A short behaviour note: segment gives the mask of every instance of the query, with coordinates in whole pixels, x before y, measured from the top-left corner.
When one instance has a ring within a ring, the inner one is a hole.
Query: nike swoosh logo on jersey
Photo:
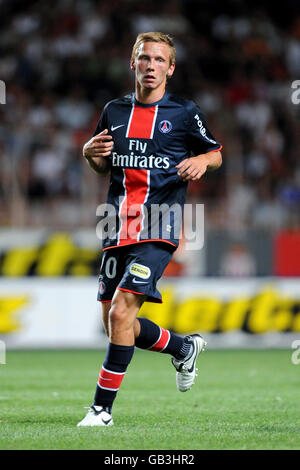
[[[113,126],[112,124],[111,129],[112,132],[121,127],[125,126],[125,124],[123,125]]]
[[[134,277],[132,281],[133,283],[142,284],[147,284],[148,282],[136,280]]]

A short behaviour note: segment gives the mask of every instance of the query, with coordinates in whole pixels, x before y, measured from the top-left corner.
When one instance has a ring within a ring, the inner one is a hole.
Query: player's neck
[[[154,103],[160,101],[163,97],[165,93],[165,85],[164,87],[160,87],[156,89],[147,89],[142,87],[138,84],[137,83],[135,93],[137,101],[144,104],[149,104]]]

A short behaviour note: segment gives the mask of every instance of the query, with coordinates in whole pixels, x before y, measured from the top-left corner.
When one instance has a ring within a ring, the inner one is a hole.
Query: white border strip
[[[119,245],[120,241],[120,236],[123,224],[122,218],[121,217],[121,213],[124,202],[127,198],[127,191],[125,183],[126,177],[125,170],[124,168],[122,169],[123,173],[123,182],[124,192],[124,196],[119,208],[119,214],[118,212],[119,221],[119,225],[120,223],[117,239],[117,245]]]
[[[158,105],[156,105],[155,108],[155,115],[153,120],[151,132],[150,139],[154,138],[153,137],[155,127],[158,111]]]
[[[134,110],[135,106],[133,102],[132,107],[132,109],[130,115],[127,128],[126,135],[125,137],[128,138],[128,136],[130,128],[131,123]]]
[[[145,215],[144,206],[148,199],[150,191],[150,180],[151,174],[150,176],[150,171],[148,168],[147,173],[147,190],[145,198],[143,203],[142,204],[142,215],[141,228],[137,238],[138,241],[140,241],[140,239],[142,232],[144,228],[144,223]]]

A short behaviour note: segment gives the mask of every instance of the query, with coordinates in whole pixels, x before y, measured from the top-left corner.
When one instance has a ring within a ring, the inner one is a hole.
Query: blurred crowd
[[[0,105],[0,226],[53,226],[70,228],[80,225],[94,225],[96,205],[105,201],[108,181],[92,173],[83,159],[81,151],[83,143],[91,137],[105,102],[133,91],[134,77],[129,67],[132,46],[138,33],[144,31],[162,31],[174,37],[177,50],[176,71],[168,86],[168,90],[193,100],[199,104],[216,139],[223,144],[223,165],[220,170],[189,186],[188,200],[205,204],[205,220],[208,227],[227,229],[260,228],[273,230],[300,227],[300,190],[299,127],[300,105],[292,102],[293,82],[300,79],[300,17],[297,1],[287,0],[283,3],[233,0],[221,2],[214,0],[94,0],[46,0],[34,1],[0,0],[0,79],[6,83],[6,105]]]

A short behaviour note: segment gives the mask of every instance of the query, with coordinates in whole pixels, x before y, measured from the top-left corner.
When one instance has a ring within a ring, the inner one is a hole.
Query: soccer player
[[[173,75],[175,68],[175,49],[172,39],[159,31],[139,34],[133,47],[130,66],[135,75],[135,93],[110,102],[105,106],[93,136],[83,147],[83,155],[93,170],[101,174],[111,173],[108,199],[109,207],[115,209],[115,222],[110,224],[109,233],[103,242],[103,254],[99,282],[98,300],[102,302],[104,327],[109,339],[106,357],[100,372],[93,403],[85,417],[77,426],[109,426],[113,424],[111,411],[113,403],[136,347],[172,355],[172,363],[176,370],[176,381],[179,391],[186,392],[193,385],[196,374],[196,360],[206,344],[205,340],[198,334],[182,337],[160,327],[147,318],[136,318],[144,301],[161,302],[161,297],[156,285],[178,244],[178,227],[181,222],[181,210],[184,205],[188,181],[197,181],[209,170],[218,168],[222,164],[221,145],[215,141],[207,127],[204,118],[196,104],[166,92],[167,80]],[[163,203],[164,210],[156,210]]]

